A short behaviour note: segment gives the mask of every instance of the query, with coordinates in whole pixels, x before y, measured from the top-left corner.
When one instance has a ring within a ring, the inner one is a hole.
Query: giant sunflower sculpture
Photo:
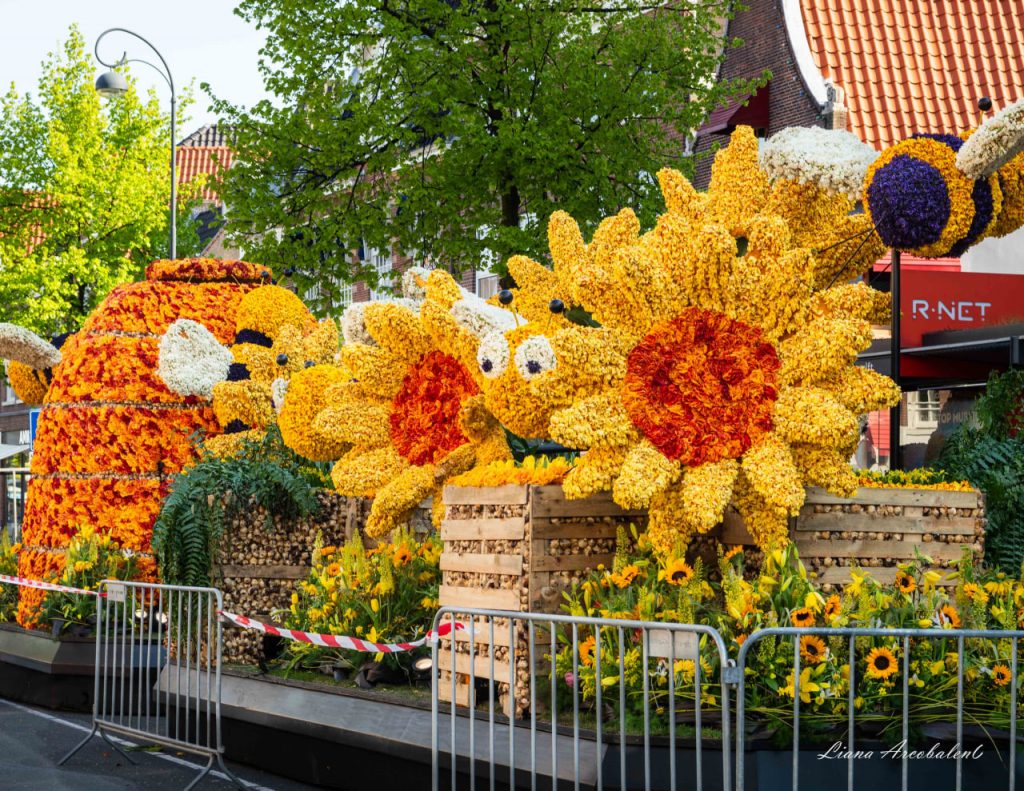
[[[426,299],[420,303],[380,302],[360,308],[361,331],[368,342],[345,343],[341,359],[352,374],[352,380],[327,387],[324,396],[326,405],[315,420],[311,429],[321,437],[354,446],[335,465],[331,475],[340,494],[374,497],[366,527],[370,536],[382,536],[403,524],[420,502],[438,492],[446,480],[475,466],[507,457],[508,451],[501,426],[481,406],[477,372],[460,361],[475,347],[474,336],[455,321],[451,309],[464,296],[452,278],[441,271],[429,275]]]
[[[847,216],[852,203],[847,197],[823,204],[813,188],[782,181],[772,187],[757,162],[757,143],[749,129],[740,129],[715,160],[709,192],[701,196],[674,170],[659,174],[668,209],[651,232],[641,235],[637,218],[627,209],[601,223],[588,246],[571,217],[557,212],[549,226],[549,241],[560,289],[572,303],[589,309],[600,328],[568,327],[551,336],[551,360],[530,382],[535,395],[554,408],[549,434],[564,445],[587,450],[565,482],[566,495],[579,498],[609,488],[621,507],[650,509],[650,539],[666,553],[719,523],[732,501],[759,545],[766,548],[786,540],[788,520],[803,504],[806,484],[818,485],[849,495],[856,485],[847,461],[858,441],[858,414],[894,403],[899,393],[890,380],[853,364],[871,339],[869,319],[885,311],[869,288],[842,282],[868,260],[861,246],[838,258],[831,249],[817,256],[807,245],[811,211],[829,220],[817,238],[854,240],[861,221]]]

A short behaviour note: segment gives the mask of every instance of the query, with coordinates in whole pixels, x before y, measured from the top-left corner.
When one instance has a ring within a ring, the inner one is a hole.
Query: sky
[[[168,3],[151,0],[0,0],[0,90],[5,93],[13,80],[19,92],[36,94],[43,59],[65,39],[70,25],[77,22],[91,52],[99,35],[109,27],[126,27],[151,41],[168,63],[179,95],[192,80],[196,101],[189,109],[190,119],[178,134],[179,139],[202,125],[215,122],[216,118],[209,110],[209,99],[198,86],[207,81],[217,96],[248,106],[265,97],[258,69],[259,50],[265,40],[262,33],[233,14],[235,0],[174,0]],[[109,33],[101,43],[100,54],[108,63],[117,60],[126,50],[129,58],[140,58],[161,64],[151,50],[135,38],[121,33]],[[144,91],[155,88],[163,109],[169,109],[169,90],[163,80],[149,67],[133,63],[132,69]]]

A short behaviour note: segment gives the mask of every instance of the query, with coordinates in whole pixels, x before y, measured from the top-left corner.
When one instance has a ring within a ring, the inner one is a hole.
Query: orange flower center
[[[390,435],[397,452],[413,464],[419,466],[439,461],[445,455],[468,441],[461,428],[459,419],[464,399],[479,393],[478,387],[464,366],[452,357],[435,350],[426,354],[416,363],[410,367],[392,404],[390,418]]]
[[[777,375],[780,364],[775,348],[765,340],[760,330],[713,311],[690,307],[675,318],[660,323],[630,352],[623,389],[623,402],[633,423],[665,456],[689,467],[740,456],[772,427],[772,410],[778,396]]]

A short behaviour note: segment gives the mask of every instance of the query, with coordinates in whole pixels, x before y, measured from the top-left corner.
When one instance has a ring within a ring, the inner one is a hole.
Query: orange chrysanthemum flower
[[[740,456],[771,429],[780,360],[773,346],[765,341],[762,331],[709,309],[687,308],[676,318],[657,324],[628,356],[626,377],[623,387],[623,403],[634,425],[668,458],[690,467]]]
[[[465,399],[478,393],[479,388],[464,366],[454,358],[437,350],[432,350],[423,356],[407,373],[397,394],[392,402],[390,418],[391,438],[397,451],[412,464],[419,465],[433,463],[468,441],[460,426],[459,418]]]

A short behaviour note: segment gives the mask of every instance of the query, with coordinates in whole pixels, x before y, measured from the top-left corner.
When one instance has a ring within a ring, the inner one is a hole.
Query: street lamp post
[[[169,87],[171,95],[170,112],[170,172],[171,176],[170,191],[170,230],[169,253],[170,259],[176,259],[176,149],[175,145],[176,133],[176,98],[173,80],[170,70],[164,58],[152,43],[137,33],[123,28],[116,27],[105,30],[97,39],[93,52],[98,62],[109,69],[98,77],[95,87],[100,95],[109,98],[121,97],[128,90],[128,84],[123,75],[114,69],[125,64],[137,62],[149,66],[162,76]],[[163,66],[163,70],[148,61],[137,59],[127,59],[127,53],[122,54],[121,59],[115,63],[107,63],[99,56],[99,45],[103,38],[113,32],[125,33],[138,39],[147,45],[157,56]]]

